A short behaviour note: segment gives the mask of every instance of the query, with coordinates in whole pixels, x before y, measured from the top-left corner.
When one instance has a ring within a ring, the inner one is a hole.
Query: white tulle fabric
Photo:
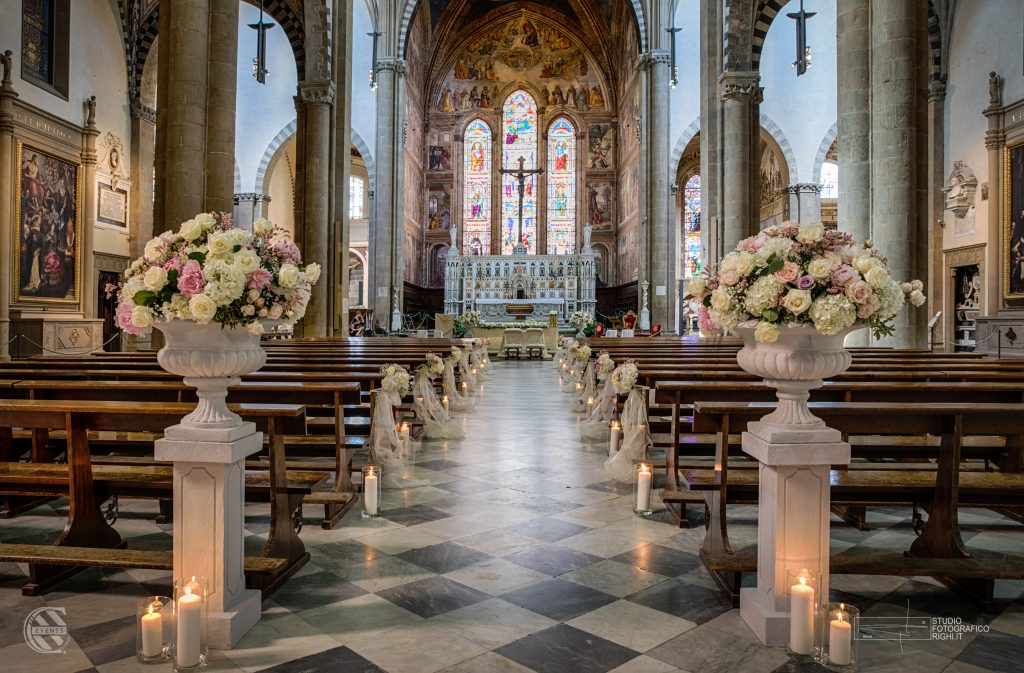
[[[431,439],[460,439],[464,437],[464,433],[459,423],[454,420],[449,412],[445,410],[435,391],[433,382],[428,372],[421,368],[417,372],[414,382],[413,391],[415,398],[415,409],[417,416],[423,423],[425,436]]]
[[[476,371],[476,378],[479,383],[487,378],[488,374],[486,366],[487,362],[487,354],[486,347],[480,345],[473,350],[470,356],[470,363]]]
[[[645,458],[652,443],[649,431],[647,408],[644,395],[641,390],[635,388],[630,391],[624,406],[621,419],[622,427],[622,438],[619,451],[606,460],[605,467],[612,478],[621,482],[632,482],[635,470],[635,462]]]
[[[586,400],[595,396],[596,392],[595,369],[594,361],[590,360],[587,364],[586,368],[581,379],[583,386],[582,390],[578,393],[574,393],[573,401],[571,409],[576,413],[584,412],[586,409]]]
[[[459,363],[459,368],[462,380],[467,382],[469,390],[475,390],[478,382],[475,374],[473,373],[469,363],[469,352],[464,350]]]
[[[370,450],[374,461],[381,469],[383,487],[398,488],[421,485],[424,483],[411,478],[410,473],[413,460],[415,446],[411,437],[404,437],[397,431],[394,414],[394,408],[401,400],[398,394],[377,390],[375,394],[370,443]]]
[[[455,365],[451,360],[446,358],[444,366],[443,383],[443,393],[449,398],[449,409],[453,412],[466,412],[473,408],[474,404],[473,400],[459,391],[456,385],[454,371]]]
[[[581,439],[595,441],[608,441],[610,434],[609,423],[614,416],[617,395],[610,379],[610,375],[599,375],[599,391],[591,414],[579,426]]]

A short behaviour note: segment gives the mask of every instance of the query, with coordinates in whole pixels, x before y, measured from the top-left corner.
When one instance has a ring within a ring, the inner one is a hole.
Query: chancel
[[[0,0],[0,590],[2,663],[12,671],[245,671],[329,673],[915,673],[1006,673],[1024,662],[1024,397],[1024,21],[1017,0]]]

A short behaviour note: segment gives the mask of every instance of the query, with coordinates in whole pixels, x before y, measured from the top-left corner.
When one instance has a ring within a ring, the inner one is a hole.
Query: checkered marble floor
[[[417,452],[414,476],[426,485],[385,493],[383,517],[369,521],[353,511],[332,531],[319,529],[314,507],[301,534],[313,560],[263,604],[263,619],[233,651],[213,652],[210,671],[272,671],[276,673],[529,673],[668,673],[800,673],[825,669],[759,644],[701,566],[697,554],[704,531],[698,514],[691,514],[691,528],[679,529],[665,512],[643,520],[631,512],[629,488],[609,482],[603,468],[605,447],[582,443],[551,363],[497,363],[465,420],[468,440],[424,443]],[[140,596],[169,592],[170,576],[158,571],[87,570],[41,598],[20,596],[25,567],[0,563],[0,660],[6,672],[169,671],[171,666],[146,667],[134,662],[134,604]],[[990,630],[950,642],[864,642],[861,648],[863,672],[979,673],[1020,670],[1024,655],[1024,582],[999,582],[997,607],[987,614],[928,578],[833,577],[834,594],[875,616],[921,615],[957,617]],[[868,514],[873,530],[861,533],[834,519],[833,550],[869,553],[877,549],[907,549],[913,536],[908,510],[874,509]],[[73,641],[64,655],[39,655],[24,645],[21,623],[32,609],[45,605],[64,607]],[[964,511],[960,516],[968,547],[1024,554],[1024,536],[1018,525],[984,511]],[[169,527],[151,523],[156,510],[151,503],[128,501],[116,526],[132,548],[169,548]],[[0,525],[2,541],[51,541],[62,524],[67,502],[59,502]],[[756,541],[756,508],[731,508],[733,546],[740,548]],[[269,524],[265,507],[252,506],[247,513],[248,552],[258,551]]]

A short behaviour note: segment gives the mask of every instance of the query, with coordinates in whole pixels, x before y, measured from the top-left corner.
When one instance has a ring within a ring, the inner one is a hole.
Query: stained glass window
[[[52,83],[53,79],[52,67],[54,4],[53,0],[23,0],[22,40],[22,72],[46,83]]]
[[[821,183],[822,189],[820,194],[821,198],[838,198],[838,165],[834,162],[830,161],[826,161],[822,164],[821,175]]]
[[[550,126],[548,134],[547,254],[573,254],[575,247],[576,219],[576,136],[575,128],[567,118],[560,117]]]
[[[700,275],[702,270],[701,259],[702,252],[701,235],[701,179],[699,175],[695,175],[688,179],[684,186],[683,221],[681,229],[682,251],[682,277],[687,278]]]
[[[350,219],[364,219],[364,214],[365,184],[362,177],[351,176],[349,188],[350,212]]]
[[[519,157],[524,158],[523,169],[533,169],[537,168],[538,122],[536,100],[528,93],[520,89],[509,96],[503,108],[503,139],[502,168],[514,170],[519,169]],[[516,243],[519,220],[519,201],[518,180],[506,173],[502,179],[501,218],[502,254],[512,254]],[[536,225],[537,201],[535,175],[529,175],[524,182],[522,225],[522,237],[525,241],[529,254],[537,254]]]
[[[492,135],[490,127],[482,120],[477,119],[470,123],[464,135],[464,203],[463,214],[464,255],[483,255],[490,254],[491,209],[491,149]]]

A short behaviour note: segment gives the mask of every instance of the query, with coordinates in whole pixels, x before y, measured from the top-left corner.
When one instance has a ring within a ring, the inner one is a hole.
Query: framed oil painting
[[[1024,141],[1006,147],[1004,151],[1004,169],[1003,173],[1004,185],[1004,212],[1003,281],[1004,297],[1010,299],[1024,299]]]
[[[14,258],[14,300],[23,303],[78,304],[80,295],[81,259],[81,238],[79,233],[81,217],[81,167],[19,142],[17,146],[17,198],[15,203],[18,251]]]

